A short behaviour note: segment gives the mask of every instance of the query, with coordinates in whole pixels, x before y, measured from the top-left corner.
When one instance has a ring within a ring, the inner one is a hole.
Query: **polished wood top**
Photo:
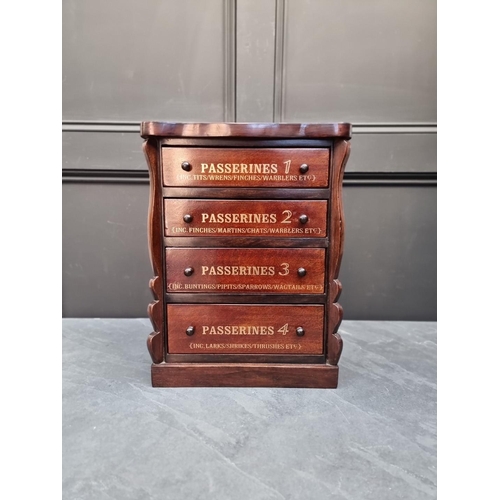
[[[335,137],[350,138],[352,126],[348,123],[299,124],[295,123],[189,123],[155,122],[146,121],[141,123],[141,136],[146,139],[150,137],[181,137],[186,138],[219,137],[264,138],[328,138]]]

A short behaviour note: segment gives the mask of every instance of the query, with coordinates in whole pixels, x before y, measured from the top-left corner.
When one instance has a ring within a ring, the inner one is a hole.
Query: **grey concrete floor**
[[[407,500],[436,498],[436,322],[378,322],[344,321],[340,330],[344,341],[344,351],[340,361],[339,389],[188,388],[170,389],[152,388],[150,384],[150,360],[145,341],[152,328],[148,319],[63,319],[63,496],[65,500],[134,499],[253,499],[344,499]]]

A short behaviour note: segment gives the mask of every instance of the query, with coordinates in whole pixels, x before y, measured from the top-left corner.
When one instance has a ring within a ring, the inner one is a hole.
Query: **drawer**
[[[325,249],[320,248],[166,248],[167,293],[229,293],[234,292],[264,294],[320,294],[324,292],[325,263]]]
[[[168,329],[168,352],[179,354],[194,353],[213,354],[323,354],[323,343],[324,307],[320,305],[224,305],[220,304],[194,305],[167,305]]]
[[[162,147],[163,182],[165,186],[201,187],[224,186],[249,187],[285,187],[289,188],[328,187],[329,177],[330,150],[326,148],[267,148],[259,149],[239,148],[198,148]]]
[[[326,237],[327,200],[307,201],[254,201],[220,200],[164,199],[165,217],[165,236],[206,236],[210,237],[225,236],[246,237],[250,236],[277,237]]]

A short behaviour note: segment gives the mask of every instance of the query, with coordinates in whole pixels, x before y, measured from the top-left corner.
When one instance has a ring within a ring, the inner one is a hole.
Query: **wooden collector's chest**
[[[142,122],[141,133],[150,173],[150,195],[148,229],[149,247],[154,276],[149,283],[154,299],[148,310],[154,329],[146,341],[152,360],[152,385],[161,387],[215,386],[250,387],[302,387],[335,388],[338,382],[338,363],[342,349],[342,340],[337,331],[342,319],[342,307],[337,303],[342,288],[338,278],[342,254],[344,226],[341,190],[344,169],[349,155],[351,124],[203,123]]]

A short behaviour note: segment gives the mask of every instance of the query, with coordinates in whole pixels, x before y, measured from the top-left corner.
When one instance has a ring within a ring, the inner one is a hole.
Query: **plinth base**
[[[153,387],[270,387],[293,388],[336,388],[338,383],[338,366],[314,364],[295,365],[283,364],[247,363],[243,364],[231,363],[222,364],[218,363],[199,363],[195,364],[177,363],[164,363],[160,364],[153,364],[151,370]]]

